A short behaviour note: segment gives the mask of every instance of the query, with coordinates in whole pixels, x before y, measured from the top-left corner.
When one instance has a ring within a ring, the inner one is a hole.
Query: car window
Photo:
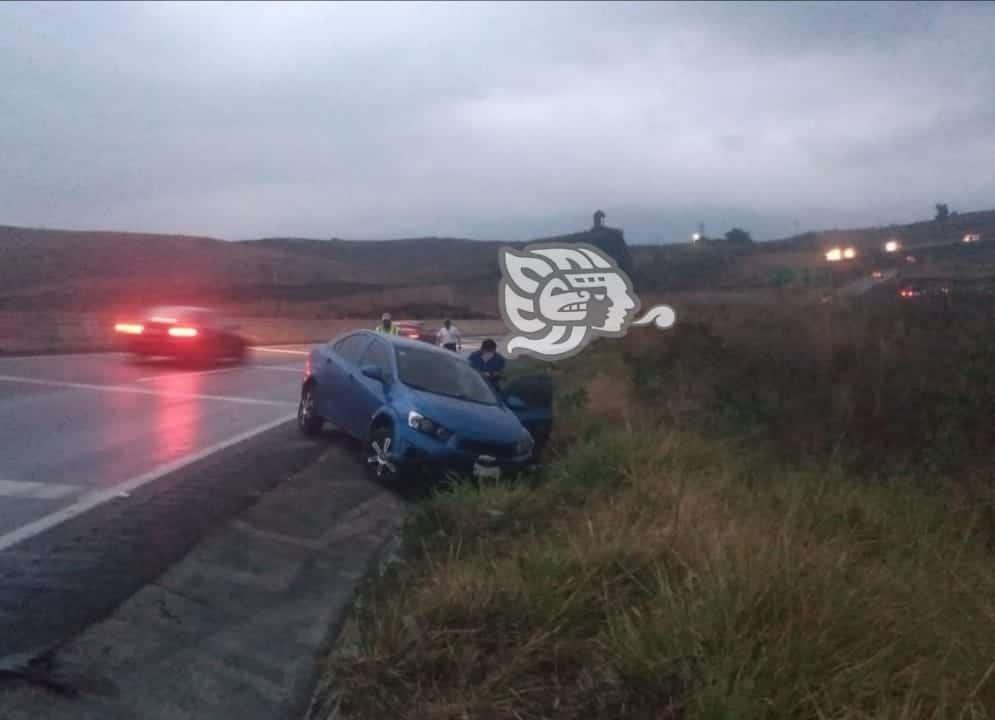
[[[356,365],[364,350],[369,338],[365,335],[357,334],[346,337],[335,346],[336,351],[346,362]]]
[[[374,365],[378,367],[385,378],[392,378],[392,373],[389,350],[386,344],[379,340],[375,340],[367,349],[360,363],[362,365]]]
[[[447,353],[398,346],[395,350],[398,368],[398,378],[405,384],[414,389],[489,405],[497,404],[497,400],[489,384],[461,358]]]

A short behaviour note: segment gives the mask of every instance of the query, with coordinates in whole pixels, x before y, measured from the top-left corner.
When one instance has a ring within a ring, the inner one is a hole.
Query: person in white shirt
[[[446,319],[437,334],[437,343],[443,347],[452,351],[458,351],[461,341],[461,336],[457,328],[451,324],[451,320]]]

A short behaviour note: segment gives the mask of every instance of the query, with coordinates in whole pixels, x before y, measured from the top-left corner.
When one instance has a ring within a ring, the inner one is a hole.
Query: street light
[[[825,257],[828,262],[836,262],[840,261],[843,257],[843,252],[840,248],[836,247],[831,249],[825,253]]]
[[[856,257],[856,250],[852,247],[847,247],[843,252],[843,259],[852,259]]]
[[[701,239],[701,234],[696,232],[691,237],[692,244],[693,243],[695,243]]]
[[[900,248],[900,243],[894,240],[890,240],[885,244],[884,248],[887,253],[892,253],[897,252]]]

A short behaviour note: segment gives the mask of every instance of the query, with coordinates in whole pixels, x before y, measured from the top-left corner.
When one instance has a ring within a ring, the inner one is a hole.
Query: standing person
[[[451,320],[445,319],[442,328],[438,331],[437,336],[438,344],[447,349],[453,351],[458,351],[461,341],[461,336],[457,328],[453,326]]]
[[[392,319],[390,313],[383,313],[380,324],[376,326],[375,331],[379,333],[385,334],[398,335],[398,328],[392,323]]]
[[[503,379],[503,373],[506,362],[504,357],[497,352],[496,342],[492,339],[485,339],[482,343],[480,349],[469,356],[469,362],[472,367],[483,375],[485,379],[489,381],[494,388],[498,389],[500,383]]]

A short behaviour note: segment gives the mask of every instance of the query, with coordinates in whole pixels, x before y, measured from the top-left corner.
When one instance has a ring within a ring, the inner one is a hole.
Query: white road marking
[[[229,402],[244,404],[284,407],[297,403],[250,398],[204,394],[162,391],[132,386],[106,385],[47,380],[18,376],[0,375],[0,382],[5,382],[88,390],[150,395],[173,399],[210,400]]]
[[[277,353],[300,355],[310,355],[309,351],[303,350],[295,350],[282,348],[264,347],[252,347],[253,351]]]
[[[165,378],[194,376],[207,375],[230,372],[243,368],[237,367],[231,367],[229,368],[221,368],[212,370],[189,372],[185,372],[181,371],[140,378],[135,382],[150,382],[156,380]]]
[[[38,499],[56,499],[80,492],[81,488],[78,486],[28,481],[16,481],[0,479],[0,497],[12,497]]]
[[[88,493],[69,506],[40,518],[0,536],[0,551],[4,551],[19,543],[114,499],[124,499],[123,494],[127,494],[172,472],[206,457],[212,454],[276,427],[293,419],[296,415],[288,415],[258,426],[226,440],[171,462],[160,465],[145,473],[105,489]]]

